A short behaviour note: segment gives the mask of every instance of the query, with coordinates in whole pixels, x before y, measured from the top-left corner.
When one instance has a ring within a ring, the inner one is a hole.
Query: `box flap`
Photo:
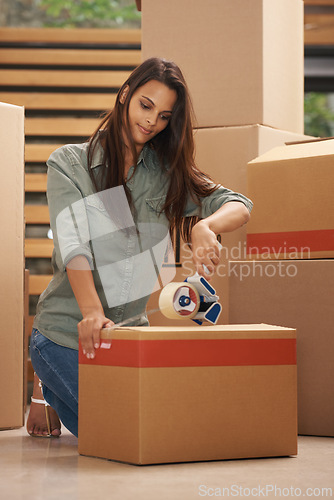
[[[313,157],[330,156],[334,156],[334,138],[330,138],[327,140],[315,140],[298,143],[292,143],[277,147],[267,152],[248,163],[250,165],[262,163],[298,159]]]

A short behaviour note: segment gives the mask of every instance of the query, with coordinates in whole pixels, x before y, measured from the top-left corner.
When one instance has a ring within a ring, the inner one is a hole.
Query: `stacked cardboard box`
[[[325,139],[279,147],[270,151],[249,163],[249,174],[248,178],[249,190],[256,203],[252,218],[247,229],[247,252],[251,257],[268,258],[334,258],[334,213],[332,204],[333,198],[334,176],[334,139]]]
[[[23,285],[24,281],[24,108],[0,103],[0,139],[1,161],[0,165],[2,176],[0,203],[0,225],[2,233],[2,243],[0,247],[0,304],[1,318],[0,341],[1,360],[0,371],[0,391],[2,399],[0,414],[0,429],[14,428],[22,426],[24,422],[24,401],[23,397],[24,387],[23,381],[24,373],[24,359],[23,355],[24,343],[23,329],[24,303]]]
[[[333,363],[334,349],[334,336],[333,332],[334,316],[333,300],[334,292],[334,261],[327,259],[302,259],[298,260],[283,260],[230,262],[230,321],[243,323],[263,321],[279,325],[289,326],[297,329],[298,405],[298,434],[328,436],[334,436],[334,367]]]
[[[254,211],[247,232],[247,250],[250,258],[249,262],[230,262],[230,320],[240,322],[269,321],[273,323],[298,328],[298,383],[299,433],[319,435],[334,436],[334,369],[332,361],[334,354],[333,324],[334,320],[333,298],[334,268],[334,214],[332,204],[332,196],[334,185],[334,139],[327,139],[283,146],[274,149],[249,163],[248,171],[249,191],[255,203]]]
[[[189,85],[198,121],[198,127],[205,128],[212,127],[259,124],[299,133],[303,133],[303,0],[281,0],[277,2],[269,0],[217,0],[195,1],[191,0],[142,0],[142,51],[144,59],[154,56],[174,60],[181,68]]]
[[[224,186],[247,195],[247,162],[275,147],[285,143],[304,139],[303,133],[303,2],[299,0],[284,0],[277,2],[270,0],[234,0],[183,1],[175,0],[142,0],[142,49],[143,59],[155,56],[173,60],[180,66],[185,76],[192,98],[197,119],[195,134],[196,158],[199,167]],[[228,259],[246,259],[246,227],[222,236],[223,249],[221,263],[212,282],[224,306],[219,323],[228,323]],[[181,281],[194,272],[189,251],[184,245],[180,255],[181,267],[177,269],[175,280]],[[150,317],[151,324],[158,325],[176,324],[157,313]],[[158,292],[151,297],[149,309],[156,309]]]

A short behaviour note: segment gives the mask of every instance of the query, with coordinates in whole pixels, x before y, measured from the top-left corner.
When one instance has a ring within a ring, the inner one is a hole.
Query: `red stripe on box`
[[[173,340],[130,340],[114,339],[110,349],[97,349],[95,359],[88,359],[79,348],[79,363],[93,365],[133,367],[137,368],[215,366],[242,366],[265,365],[291,365],[296,364],[296,339],[205,339]]]
[[[292,252],[302,252],[305,256],[309,250],[309,252],[325,251],[334,251],[334,230],[330,229],[326,230],[297,231],[283,232],[261,233],[247,234],[247,253],[251,255],[256,254],[285,254],[287,255]]]

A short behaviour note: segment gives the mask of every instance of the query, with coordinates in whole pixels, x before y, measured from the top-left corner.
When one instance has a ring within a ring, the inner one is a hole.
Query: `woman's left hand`
[[[214,273],[215,269],[219,262],[220,252],[219,244],[216,235],[209,227],[209,226],[204,219],[200,221],[193,227],[191,235],[192,253],[192,258],[197,270],[198,274],[204,277],[209,281]],[[203,266],[205,266],[208,272],[207,273]]]

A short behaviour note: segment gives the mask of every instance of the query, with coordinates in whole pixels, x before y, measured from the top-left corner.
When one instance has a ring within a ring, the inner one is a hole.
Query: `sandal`
[[[31,407],[27,422],[27,431],[30,436],[35,437],[51,438],[52,437],[59,437],[61,433],[60,426],[60,422],[58,417],[56,413],[51,406],[47,403],[43,397],[42,390],[42,384],[37,375],[34,374],[34,396],[31,397],[31,403],[39,404],[40,405],[44,405],[45,409],[45,421],[44,420],[43,414],[38,414],[34,409],[31,416]],[[29,420],[33,422],[33,425],[30,425]],[[45,422],[46,420],[46,430],[45,427]],[[35,429],[39,432],[34,432]],[[54,433],[56,430],[56,434]]]
[[[43,404],[45,407],[45,412],[47,428],[48,433],[46,434],[37,434],[31,433],[30,436],[35,437],[43,437],[47,438],[54,437],[60,437],[58,436],[53,436],[51,433],[51,427],[50,422],[49,409],[50,405],[43,399],[39,399],[32,397],[31,396],[31,401],[32,403]]]

